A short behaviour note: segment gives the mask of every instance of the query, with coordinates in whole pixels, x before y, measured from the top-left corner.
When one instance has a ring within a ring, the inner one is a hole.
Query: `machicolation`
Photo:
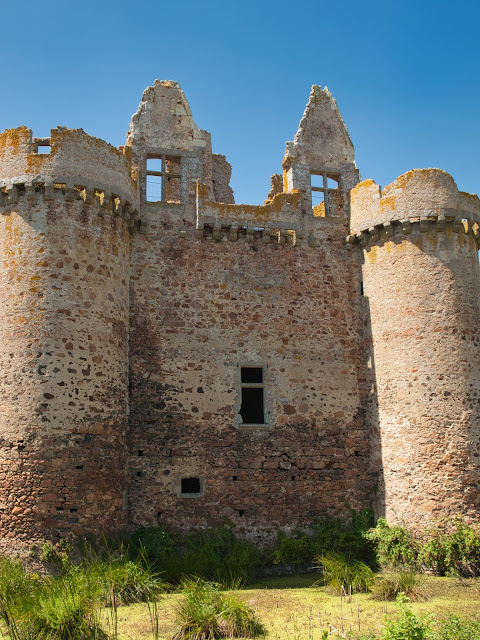
[[[272,188],[263,206],[236,204],[229,184],[231,169],[224,156],[212,153],[210,134],[198,128],[178,83],[157,81],[145,91],[123,146],[118,149],[77,129],[53,128],[50,138],[35,139],[25,126],[0,134],[0,367],[0,549],[17,550],[41,538],[56,540],[69,534],[98,534],[131,526],[206,527],[230,519],[241,536],[263,540],[278,527],[288,528],[327,515],[347,516],[350,510],[374,506],[377,515],[419,526],[439,516],[461,514],[474,521],[480,514],[480,274],[478,261],[480,208],[479,197],[459,192],[451,176],[438,169],[412,170],[382,190],[371,180],[360,182],[351,139],[332,95],[314,85],[295,139],[287,144],[282,174],[272,176]]]

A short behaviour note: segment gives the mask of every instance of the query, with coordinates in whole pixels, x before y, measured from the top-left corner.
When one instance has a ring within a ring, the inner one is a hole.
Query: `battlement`
[[[350,234],[347,238],[347,244],[375,242],[382,236],[387,238],[396,235],[410,234],[414,230],[427,231],[433,229],[442,232],[447,227],[458,233],[472,234],[478,241],[480,226],[480,199],[475,195],[459,192],[453,178],[447,173],[439,169],[414,169],[400,176],[383,190],[372,180],[363,181],[351,190],[351,211]]]
[[[297,244],[301,238],[300,199],[300,192],[282,193],[275,195],[271,201],[264,205],[227,204],[208,201],[208,191],[206,186],[198,182],[197,187],[196,229],[198,237],[212,237],[217,240],[226,239],[233,241],[237,240],[239,235],[245,235],[246,241],[252,241],[255,236],[261,237],[264,243],[277,242],[281,244]]]
[[[137,208],[137,186],[131,175],[131,169],[129,159],[125,154],[106,142],[87,134],[81,129],[69,129],[61,126],[51,130],[50,138],[33,138],[31,130],[23,126],[15,129],[8,130],[0,134],[0,187],[7,188],[11,185],[44,183],[49,184],[64,183],[73,189],[77,185],[92,190],[99,190],[106,193],[108,200],[110,194]]]

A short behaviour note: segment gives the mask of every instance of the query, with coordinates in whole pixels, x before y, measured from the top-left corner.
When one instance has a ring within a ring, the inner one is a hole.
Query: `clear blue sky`
[[[37,136],[46,136],[57,124],[80,128],[117,146],[124,142],[131,115],[135,112],[144,89],[156,79],[177,79],[188,97],[197,125],[212,132],[214,152],[225,154],[233,166],[232,184],[237,202],[261,203],[268,194],[270,173],[280,172],[285,142],[293,138],[313,84],[327,85],[337,100],[356,149],[357,163],[363,178],[374,178],[382,187],[410,168],[439,167],[451,173],[462,191],[480,192],[479,150],[480,146],[480,46],[479,41],[480,2],[468,0],[456,4],[445,0],[363,1],[256,0],[228,1],[158,0],[154,2],[40,0],[36,2],[19,0],[2,4],[1,58],[4,70],[0,94],[0,130],[26,123]]]

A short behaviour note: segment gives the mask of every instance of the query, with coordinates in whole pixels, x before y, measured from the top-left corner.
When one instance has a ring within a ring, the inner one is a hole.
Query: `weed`
[[[396,571],[394,570],[386,570],[376,578],[373,588],[373,599],[383,601],[388,600],[390,601],[395,600],[400,593],[404,593],[411,601],[417,601],[427,599],[424,576],[418,573],[412,568],[407,567]]]
[[[323,556],[317,556],[315,559],[320,565],[323,572],[323,582],[327,585],[335,592],[340,594],[342,589],[347,592],[351,586],[353,591],[368,591],[374,581],[374,572],[364,563],[357,560],[349,560],[340,554],[331,552]]]
[[[195,580],[185,580],[180,587],[183,595],[177,606],[176,615],[176,629],[173,640],[201,640],[218,638],[253,637],[266,634],[266,629],[259,620],[254,610],[245,603],[236,590],[222,592],[220,585],[202,580],[198,579]]]
[[[51,563],[55,563],[61,560],[61,556],[60,556],[51,542],[44,540],[40,546],[38,557],[41,562]]]
[[[435,634],[435,640],[478,640],[480,637],[480,620],[463,620],[455,615],[451,615],[441,620]]]

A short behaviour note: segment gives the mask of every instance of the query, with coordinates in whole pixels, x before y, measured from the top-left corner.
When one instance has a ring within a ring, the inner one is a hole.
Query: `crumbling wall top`
[[[133,115],[127,137],[126,145],[131,146],[140,144],[147,148],[157,149],[187,151],[205,151],[207,145],[204,134],[198,127],[193,120],[191,109],[185,95],[177,82],[155,80],[154,85],[145,89],[137,112]]]
[[[335,168],[347,164],[354,163],[354,148],[347,129],[336,102],[326,86],[322,91],[321,86],[313,85],[308,103],[293,141],[287,143],[286,151],[284,159],[284,166],[293,161],[312,167],[324,167]]]

